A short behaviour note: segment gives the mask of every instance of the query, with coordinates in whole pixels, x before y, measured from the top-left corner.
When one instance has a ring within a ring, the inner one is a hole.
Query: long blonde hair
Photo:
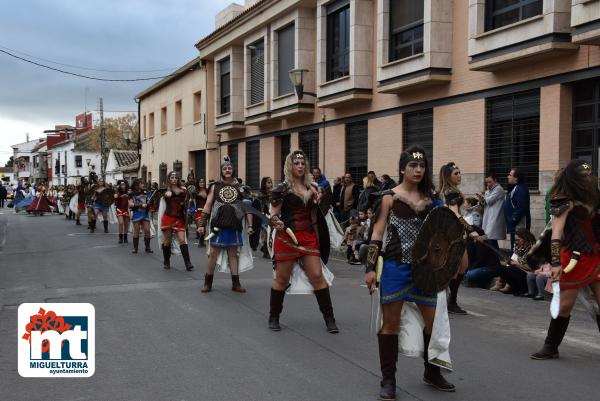
[[[311,184],[314,180],[312,175],[309,171],[309,161],[306,156],[302,150],[294,150],[287,155],[285,160],[284,167],[284,176],[285,180],[290,186],[294,182],[293,171],[293,161],[294,155],[299,154],[303,157],[305,162],[305,166],[304,183],[305,187],[310,188]]]
[[[458,187],[452,184],[450,180],[451,176],[455,170],[459,169],[454,162],[450,162],[440,167],[439,180],[439,190],[438,190],[440,197],[445,200],[446,196],[451,193],[458,194],[458,197],[464,200],[464,196]],[[463,202],[459,200],[459,206],[461,206]]]

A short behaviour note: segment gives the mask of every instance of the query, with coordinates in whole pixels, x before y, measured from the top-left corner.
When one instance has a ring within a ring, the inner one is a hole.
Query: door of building
[[[573,125],[572,148],[572,157],[586,160],[591,163],[596,174],[600,173],[600,84],[600,77],[595,79],[578,82],[573,86]]]
[[[194,152],[195,158],[195,171],[194,171],[196,179],[200,179],[201,178],[205,180],[206,180],[206,151],[204,150],[200,150],[202,151],[198,151]]]

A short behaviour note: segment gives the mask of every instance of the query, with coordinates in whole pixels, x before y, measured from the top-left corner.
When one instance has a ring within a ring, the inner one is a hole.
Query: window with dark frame
[[[293,93],[294,89],[288,75],[289,71],[295,68],[295,25],[291,24],[277,31],[278,43],[277,42],[278,54],[278,96],[282,96],[288,94]]]
[[[346,125],[346,131],[345,146],[346,150],[345,161],[345,172],[348,172],[352,174],[353,182],[362,188],[362,180],[367,175],[368,169],[368,125],[367,120],[355,123]]]
[[[309,162],[309,166],[311,170],[315,167],[319,167],[319,130],[311,130],[299,134],[299,144],[300,148],[305,154]]]
[[[348,0],[339,0],[327,6],[327,27],[326,50],[326,79],[329,81],[349,75],[350,45],[350,9]]]
[[[258,104],[264,101],[264,86],[265,88],[264,79],[264,41],[262,38],[260,41],[255,43],[250,46],[250,105]]]
[[[229,57],[219,61],[219,72],[220,78],[219,82],[220,86],[220,114],[230,113],[230,61]]]
[[[424,0],[390,0],[389,47],[389,61],[391,62],[412,56],[418,54],[423,53]]]
[[[291,151],[291,139],[290,135],[285,135],[280,137],[280,143],[281,165],[281,181],[285,181],[285,176],[284,172],[285,162],[287,156]]]
[[[487,31],[495,29],[542,14],[543,10],[543,0],[486,0],[485,7],[486,13],[485,30]]]
[[[167,184],[167,164],[163,162],[159,166],[159,187],[162,188],[166,188]]]
[[[75,167],[77,168],[81,168],[82,166],[82,155],[76,155],[75,158]]]
[[[511,168],[518,168],[530,190],[537,190],[539,186],[539,149],[540,95],[539,89],[486,99],[487,124],[486,141],[486,171],[491,171],[497,175],[499,183],[507,188],[507,176]]]
[[[428,164],[432,169],[433,163],[433,109],[428,109],[420,110],[403,114],[403,150],[404,150],[413,145],[420,145],[424,150],[427,157]]]
[[[600,168],[600,157],[599,153],[600,145],[600,77],[595,79],[578,82],[573,85],[573,119],[572,152],[572,159],[584,159],[593,166],[595,176]]]
[[[258,189],[260,186],[260,140],[246,142],[246,185],[250,186],[253,189]]]
[[[238,173],[238,144],[231,144],[227,146],[229,159],[233,166],[234,171],[234,175]]]

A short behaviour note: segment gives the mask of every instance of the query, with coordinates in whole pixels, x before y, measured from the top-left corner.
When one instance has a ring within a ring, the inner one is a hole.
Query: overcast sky
[[[85,75],[107,78],[139,78],[165,75],[186,63],[198,55],[194,43],[214,29],[214,15],[233,1],[229,0],[38,0],[15,1],[0,0],[0,50],[15,49],[17,55],[54,67]],[[96,119],[97,99],[102,96],[105,110],[138,110],[133,98],[136,94],[156,81],[129,83],[100,82],[66,75],[29,64],[0,53],[0,167],[12,154],[11,145],[25,141],[25,134],[29,133],[31,138],[41,137],[43,130],[53,128],[55,124],[74,124],[75,115],[85,110],[87,97],[87,110],[93,111]],[[89,68],[101,70],[159,70],[163,71],[122,73],[94,71]],[[61,66],[42,59],[73,66]],[[106,112],[106,117],[116,113]]]

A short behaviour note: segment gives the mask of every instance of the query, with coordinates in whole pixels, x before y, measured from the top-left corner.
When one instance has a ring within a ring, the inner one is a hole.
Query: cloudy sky
[[[194,43],[214,29],[214,15],[233,1],[227,0],[39,0],[14,1],[2,0],[0,15],[0,49],[37,62],[76,73],[97,77],[116,79],[152,77],[165,75],[197,56]],[[55,124],[74,124],[75,115],[87,108],[95,113],[99,97],[103,98],[105,111],[137,111],[133,96],[156,81],[114,83],[95,81],[54,72],[13,58],[0,52],[0,167],[13,154],[10,145],[24,142],[26,133],[32,138],[43,136],[42,131],[53,128]],[[106,112],[105,116],[115,116],[114,112]],[[140,71],[136,72],[111,72],[107,71]]]

